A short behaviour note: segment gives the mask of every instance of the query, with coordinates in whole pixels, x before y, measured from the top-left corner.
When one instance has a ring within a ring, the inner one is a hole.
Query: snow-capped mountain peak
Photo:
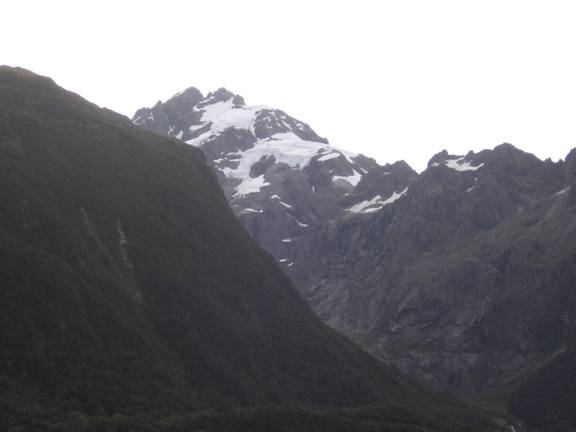
[[[378,166],[374,160],[332,146],[306,123],[292,117],[282,110],[263,105],[248,105],[241,96],[223,88],[204,96],[196,89],[192,87],[153,107],[139,110],[133,120],[136,125],[160,134],[170,136],[202,149],[209,165],[215,173],[233,209],[248,230],[264,247],[277,256],[292,256],[290,250],[301,246],[306,238],[314,232],[313,228],[327,218],[334,217],[356,202],[350,202],[354,191],[368,173]],[[293,267],[294,263],[288,259],[283,265]]]
[[[316,166],[327,165],[331,180],[321,185],[309,185],[320,188],[330,186],[333,182],[337,190],[354,188],[368,169],[355,162],[356,154],[331,147],[326,139],[321,137],[307,124],[290,116],[283,111],[264,105],[247,105],[242,97],[222,87],[204,97],[196,88],[192,87],[175,95],[164,104],[160,103],[151,108],[143,108],[136,113],[133,121],[137,125],[161,134],[177,138],[191,145],[201,147],[207,155],[209,164],[228,181],[224,188],[230,198],[236,198],[260,192],[266,187],[278,181],[277,174],[273,180],[268,179],[266,171],[276,165],[281,165],[293,170],[303,170],[312,163]],[[275,188],[268,188],[272,194]]]

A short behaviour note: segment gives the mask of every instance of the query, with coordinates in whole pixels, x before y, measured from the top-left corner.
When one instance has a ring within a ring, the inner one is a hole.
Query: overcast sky
[[[0,27],[0,63],[21,66],[51,77],[59,84],[96,103],[132,117],[136,109],[167,98],[186,87],[195,86],[205,93],[223,86],[243,96],[248,104],[264,104],[279,108],[304,121],[338,147],[375,157],[381,163],[404,159],[421,171],[431,156],[444,148],[455,155],[508,142],[542,157],[563,158],[576,144],[576,1],[441,1],[365,1],[276,0],[130,1],[52,1],[0,0],[2,19]]]

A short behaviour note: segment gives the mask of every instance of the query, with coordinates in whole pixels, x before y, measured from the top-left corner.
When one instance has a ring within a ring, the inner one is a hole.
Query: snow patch
[[[190,131],[194,131],[202,128],[206,125],[204,124],[201,124],[197,125],[191,125],[189,128]]]
[[[291,207],[293,206],[289,204],[282,201],[279,196],[275,194],[276,195],[271,196],[271,199],[273,199],[279,204],[289,209],[293,208]]]
[[[460,157],[462,158],[454,159],[449,159],[445,161],[446,166],[450,168],[460,172],[467,171],[475,171],[482,167],[485,163],[481,163],[481,164],[477,166],[473,166],[468,162],[463,161],[465,157]]]
[[[265,108],[262,106],[246,106],[238,107],[234,105],[232,96],[228,100],[206,105],[200,109],[203,111],[201,121],[204,123],[211,123],[211,129],[214,131],[222,131],[230,127],[249,129],[251,124],[254,120],[255,114]]]
[[[303,228],[307,228],[308,226],[308,224],[301,222],[295,217],[292,215],[288,213],[286,214],[295,221],[299,226]]]
[[[333,152],[331,153],[327,153],[322,156],[319,158],[318,159],[319,162],[322,162],[340,157],[341,155],[341,154],[337,152]]]
[[[400,193],[395,192],[389,197],[387,199],[383,199],[380,195],[377,195],[370,200],[364,201],[350,207],[347,211],[354,213],[371,213],[377,211],[381,209],[385,206],[393,203],[401,198],[407,194],[408,188],[407,186],[403,191],[399,192]]]
[[[229,128],[246,129],[251,131],[256,114],[263,109],[268,109],[268,107],[263,105],[251,106],[236,106],[233,101],[233,96],[227,100],[205,105],[201,108],[193,108],[197,112],[201,112],[202,116],[200,120],[201,124],[190,126],[191,131],[197,130],[203,127],[207,124],[210,124],[210,131],[186,142],[189,144],[201,147],[210,136],[217,135]],[[209,102],[209,98],[203,102]]]
[[[358,184],[362,177],[362,174],[361,174],[355,170],[353,170],[353,174],[352,174],[348,176],[334,176],[332,180],[333,181],[340,180],[344,180],[351,184],[354,188]]]
[[[254,179],[250,177],[250,170],[253,164],[264,158],[274,157],[276,163],[282,163],[287,165],[291,168],[303,168],[308,165],[314,156],[321,155],[319,160],[324,161],[344,155],[353,165],[355,163],[350,159],[358,155],[332,147],[320,142],[303,140],[291,131],[277,133],[268,138],[257,140],[254,146],[238,154],[238,164],[235,168],[227,167],[223,168],[222,172],[227,178],[241,180],[233,196],[240,196],[260,191],[261,187],[269,184],[261,178]],[[197,137],[187,140],[185,143],[199,147],[209,144],[210,140],[230,128],[242,129],[254,132],[254,123],[257,116],[263,109],[272,109],[264,105],[250,106],[238,106],[233,103],[233,96],[227,100],[211,103],[209,99],[205,100],[201,108],[193,108],[196,112],[201,113],[200,124],[191,126],[189,130],[193,131],[209,125],[210,129]],[[343,178],[354,186],[359,180],[362,175],[356,174]],[[289,204],[283,203],[288,208]]]
[[[270,136],[268,140],[301,140],[297,135],[290,131],[288,132],[276,133]]]
[[[207,139],[215,135],[212,130],[208,130],[197,137],[186,141],[186,144],[193,145],[199,147],[200,147],[204,144]]]
[[[255,178],[248,177],[242,180],[242,181],[236,188],[236,193],[232,196],[235,197],[246,195],[252,193],[260,192],[262,187],[270,185],[264,178],[264,174]]]
[[[253,147],[239,154],[238,165],[235,169],[227,167],[223,169],[223,174],[228,178],[234,178],[243,181],[238,187],[237,191],[247,189],[243,184],[251,182],[250,175],[250,170],[253,164],[266,157],[274,156],[276,163],[283,163],[292,168],[296,167],[301,168],[307,165],[311,159],[324,144],[309,141],[287,139],[289,140],[258,140]],[[238,192],[245,195],[248,192]]]

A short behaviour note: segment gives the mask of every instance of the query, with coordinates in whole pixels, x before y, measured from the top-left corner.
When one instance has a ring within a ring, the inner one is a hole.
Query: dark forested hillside
[[[136,128],[125,118],[97,107],[55,85],[53,81],[21,69],[2,67],[0,71],[0,365],[0,429],[5,430],[385,430],[492,430],[493,426],[455,400],[434,394],[378,362],[323,325],[306,306],[270,257],[259,249],[238,223],[198,149]],[[274,405],[293,408],[265,408]]]

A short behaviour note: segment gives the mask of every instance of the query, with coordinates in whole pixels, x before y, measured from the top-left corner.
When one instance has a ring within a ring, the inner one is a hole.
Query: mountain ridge
[[[563,238],[576,240],[570,201],[574,195],[575,149],[561,162],[544,161],[505,142],[491,149],[454,156],[444,149],[431,158],[426,169],[418,174],[404,162],[381,166],[369,158],[319,149],[304,167],[282,165],[275,153],[287,150],[281,146],[263,152],[260,160],[251,160],[250,175],[264,181],[239,198],[232,186],[226,193],[233,211],[253,238],[273,255],[323,321],[359,343],[375,355],[444,390],[474,396],[509,389],[509,383],[538,370],[540,363],[562,347],[562,334],[569,334],[568,326],[562,326],[564,312],[556,297],[563,297],[567,306],[574,302],[569,292],[572,250]],[[200,146],[223,187],[227,190],[226,168],[209,162],[224,155],[241,155],[253,146],[252,129],[238,122],[229,129],[213,129],[205,123],[203,133],[210,137]],[[547,248],[567,262],[557,270],[565,276],[555,277],[555,263],[547,258]],[[540,302],[539,306],[526,305],[526,298]],[[498,332],[497,322],[506,328]],[[544,341],[553,336],[554,343]]]

